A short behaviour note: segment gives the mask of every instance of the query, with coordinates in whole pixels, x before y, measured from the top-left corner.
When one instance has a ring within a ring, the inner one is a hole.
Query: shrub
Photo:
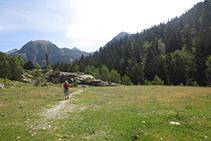
[[[127,75],[124,75],[122,78],[122,84],[127,85],[133,85],[132,81],[130,79]]]
[[[35,82],[34,86],[36,86],[36,87],[41,85],[41,79],[42,78],[38,77]]]
[[[163,81],[156,75],[154,78],[154,80],[152,82],[153,85],[164,85],[164,81]]]
[[[34,65],[35,69],[41,69],[41,67],[37,62],[35,66]]]
[[[200,85],[196,82],[198,81],[194,81],[192,84],[192,86],[197,87]]]
[[[119,73],[118,72],[118,71],[113,69],[113,70],[110,71],[110,75],[109,80],[110,82],[119,83],[120,83],[121,78]]]
[[[7,89],[8,88],[12,86],[13,86],[13,85],[9,79],[7,78],[5,78],[3,82],[3,83]]]
[[[180,83],[179,86],[184,86],[184,84],[182,83]]]
[[[144,85],[152,85],[152,82],[147,80],[145,80],[144,83]]]
[[[196,80],[195,82],[193,78],[189,78],[187,81],[186,86],[191,86],[198,87],[199,86]]]

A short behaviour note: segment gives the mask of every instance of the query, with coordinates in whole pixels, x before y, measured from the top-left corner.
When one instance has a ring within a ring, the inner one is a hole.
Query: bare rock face
[[[87,82],[91,81],[96,78],[92,77],[94,76],[88,75],[80,74],[82,75],[79,75],[73,79],[73,82],[75,82],[79,84],[87,84]]]
[[[77,77],[79,75],[77,73],[73,72],[74,73],[68,72],[60,72],[59,77],[59,82],[62,83],[66,80],[69,82],[73,82],[73,78]]]

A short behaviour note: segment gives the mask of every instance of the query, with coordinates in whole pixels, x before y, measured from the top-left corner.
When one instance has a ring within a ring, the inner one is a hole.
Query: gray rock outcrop
[[[83,85],[100,86],[116,86],[115,82],[110,84],[100,79],[95,79],[92,75],[82,74],[84,73],[79,73],[79,74],[75,72],[60,72],[59,75],[60,76],[56,78],[54,77],[51,78],[52,83],[59,83],[57,82],[63,83],[66,79],[69,83],[73,83]]]
[[[77,85],[83,85],[100,86],[116,86],[116,84],[115,83],[111,83],[111,84],[104,81],[103,80],[94,78],[92,75],[88,75],[83,73],[69,72],[54,72],[51,70],[47,72],[45,72],[42,70],[37,70],[41,73],[43,73],[46,79],[53,83],[64,83],[66,79],[69,83],[73,83]],[[22,81],[28,83],[34,82],[36,78],[31,75],[27,73],[24,73],[22,76]]]

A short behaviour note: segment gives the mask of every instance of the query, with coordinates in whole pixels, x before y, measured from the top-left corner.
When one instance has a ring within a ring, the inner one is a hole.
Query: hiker
[[[64,88],[65,100],[69,99],[69,94],[68,93],[69,89],[69,85],[67,80],[65,80],[65,84],[63,86]]]

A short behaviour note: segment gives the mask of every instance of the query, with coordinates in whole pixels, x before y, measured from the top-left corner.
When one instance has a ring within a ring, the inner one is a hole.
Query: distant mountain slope
[[[9,55],[19,50],[17,49],[13,49],[10,51],[4,53],[7,55]]]
[[[50,64],[54,64],[58,62],[72,63],[70,62],[76,60],[80,59],[81,55],[84,54],[84,56],[88,55],[88,53],[80,51],[75,49],[73,50],[66,48],[61,49],[59,48],[54,44],[49,41],[42,40],[38,40],[36,41],[31,41],[27,43],[19,50],[15,52],[10,54],[12,57],[17,56],[21,56],[24,61],[26,62],[30,60],[31,61],[35,64],[37,63],[42,66],[46,65],[46,61],[45,54],[49,54],[49,60]]]
[[[80,59],[80,58],[82,55],[83,54],[85,56],[89,55],[89,53],[79,50],[79,49],[75,47],[72,49],[66,48],[62,48],[61,50],[65,57],[72,62],[72,61]]]
[[[110,41],[104,46],[106,46],[110,43],[116,40],[120,40],[120,39],[125,37],[126,35],[130,36],[132,35],[126,32],[122,32],[120,33],[116,36]]]

